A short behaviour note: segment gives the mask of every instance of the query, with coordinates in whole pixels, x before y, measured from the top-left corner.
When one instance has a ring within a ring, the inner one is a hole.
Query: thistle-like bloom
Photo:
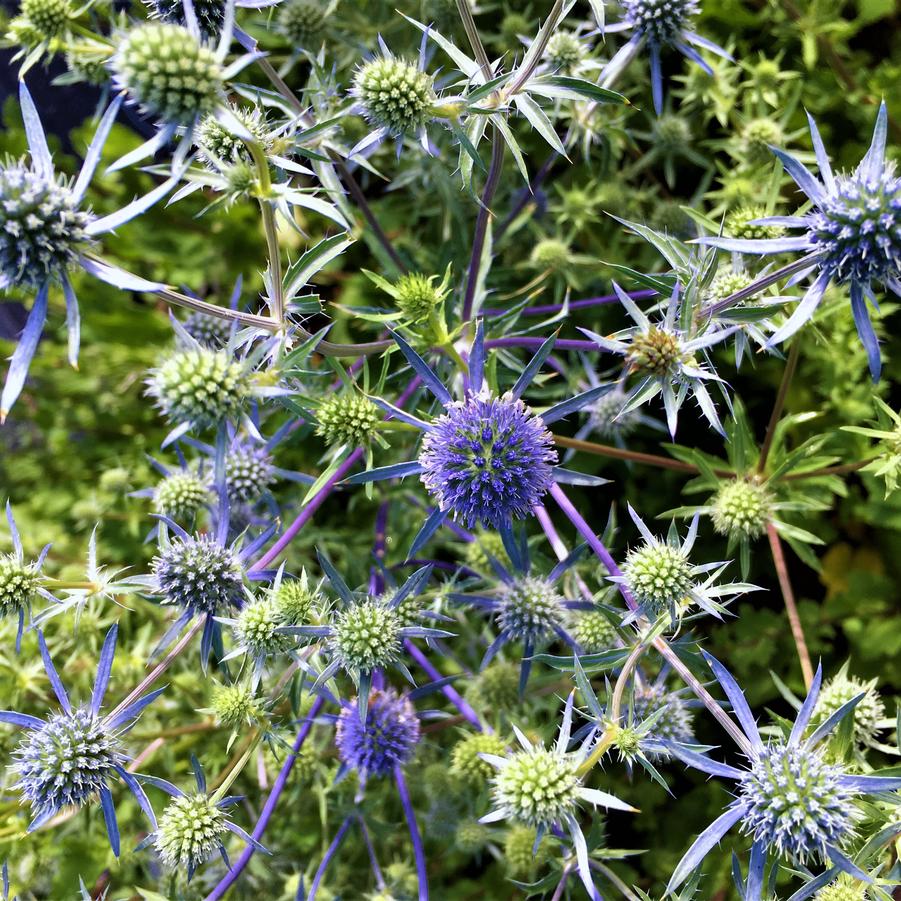
[[[643,615],[653,621],[668,611],[673,629],[683,614],[694,604],[707,613],[721,620],[726,609],[717,599],[728,599],[760,588],[744,583],[714,584],[729,564],[729,560],[697,565],[691,564],[690,555],[697,536],[699,516],[695,515],[684,540],[679,537],[676,527],[672,522],[665,540],[653,534],[630,505],[627,510],[645,541],[630,552],[619,576],[608,576],[608,580],[625,586],[639,606],[623,619],[624,624],[634,621]]]
[[[325,640],[325,652],[331,659],[317,677],[315,687],[326,682],[342,669],[351,675],[357,688],[360,721],[365,723],[366,709],[374,672],[389,667],[395,667],[415,686],[412,677],[402,660],[404,639],[450,637],[452,633],[419,625],[407,625],[398,610],[405,601],[416,599],[431,575],[432,565],[425,566],[413,573],[401,587],[390,596],[376,596],[352,591],[328,559],[320,552],[319,561],[333,590],[339,595],[342,605],[328,625],[291,625],[280,628],[281,633]]]
[[[0,711],[0,721],[28,730],[14,752],[15,759],[11,767],[18,776],[17,787],[31,805],[33,818],[27,832],[32,832],[47,822],[67,806],[82,807],[99,799],[112,851],[118,857],[120,846],[119,833],[110,784],[120,779],[132,793],[155,828],[156,822],[150,803],[136,778],[125,768],[127,759],[121,735],[130,729],[139,715],[164,689],[158,689],[104,716],[101,712],[115,653],[118,627],[114,625],[107,634],[101,652],[90,703],[73,707],[51,659],[43,634],[38,630],[38,643],[46,672],[61,708],[59,712],[44,720],[30,715],[9,711]]]
[[[10,502],[7,499],[6,514],[13,546],[13,554],[0,555],[0,618],[16,614],[18,621],[16,639],[16,654],[20,652],[26,612],[31,618],[32,602],[38,595],[56,604],[56,599],[44,586],[40,570],[51,545],[44,546],[36,561],[26,563],[23,547],[13,514]]]
[[[723,48],[692,30],[692,21],[701,9],[698,0],[622,0],[623,18],[621,22],[603,27],[605,33],[631,31],[629,39],[614,55],[600,74],[600,85],[610,86],[634,58],[646,47],[648,51],[655,112],[659,115],[663,108],[663,79],[661,65],[661,50],[672,47],[689,60],[700,66],[708,75],[713,76],[713,70],[695,48],[705,49],[731,61],[733,57]]]
[[[66,303],[70,363],[77,366],[80,337],[80,317],[77,299],[67,273],[73,266],[118,288],[139,291],[155,291],[164,285],[139,278],[93,256],[92,241],[143,213],[170,191],[177,181],[174,177],[116,212],[97,218],[84,203],[85,194],[99,162],[104,144],[123,100],[115,98],[100,121],[77,178],[72,183],[56,173],[38,113],[24,81],[19,84],[19,99],[31,161],[6,161],[0,167],[0,293],[14,287],[36,291],[35,299],[12,359],[0,400],[0,424],[5,418],[20,394],[46,322],[50,288],[61,285]]]
[[[708,774],[733,780],[735,799],[721,816],[699,836],[675,869],[667,890],[672,893],[698,867],[705,856],[736,823],[752,841],[751,870],[758,875],[747,893],[747,901],[762,901],[764,860],[769,855],[803,865],[809,861],[832,862],[834,875],[842,871],[866,883],[873,881],[848,858],[842,849],[855,837],[857,824],[863,815],[854,804],[863,795],[895,791],[901,788],[901,778],[851,774],[842,766],[828,762],[820,746],[846,715],[850,715],[862,695],[849,700],[806,736],[820,693],[822,670],[818,667],[810,690],[788,735],[763,741],[750,708],[733,676],[714,658],[705,652],[704,657],[722,687],[747,740],[748,767],[743,769],[717,762],[677,742],[667,743],[669,750],[687,764]]]
[[[198,867],[218,852],[227,866],[231,867],[224,843],[227,833],[232,832],[257,851],[271,853],[247,832],[228,819],[225,812],[243,799],[239,796],[220,797],[208,794],[205,776],[197,759],[193,754],[191,759],[196,788],[192,793],[186,794],[170,782],[157,777],[144,776],[141,780],[162,790],[172,798],[159,818],[155,831],[142,842],[139,849],[153,844],[164,864],[171,869],[186,868],[189,882]]]
[[[686,333],[677,325],[679,309],[679,285],[675,286],[662,320],[653,322],[615,282],[613,288],[635,325],[617,332],[608,338],[586,329],[580,329],[604,351],[621,355],[625,363],[625,376],[634,374],[640,380],[630,389],[628,402],[619,415],[623,416],[657,395],[662,397],[670,434],[675,437],[679,411],[688,395],[693,395],[707,421],[721,434],[725,433],[706,383],[712,381],[720,385],[724,396],[723,381],[706,363],[704,356],[707,349],[728,337],[736,329],[730,328],[711,330],[693,336]]]
[[[478,525],[505,533],[512,543],[512,523],[529,515],[555,481],[592,485],[604,484],[606,480],[571,472],[555,465],[557,457],[547,426],[587,405],[612,389],[610,385],[597,386],[555,405],[539,415],[520,399],[554,346],[556,335],[544,342],[510,390],[501,395],[493,394],[484,383],[485,349],[484,324],[480,320],[470,352],[468,385],[463,400],[456,401],[426,361],[401,337],[394,333],[396,343],[427,389],[438,399],[445,409],[431,424],[379,398],[372,399],[396,418],[425,432],[417,460],[361,472],[347,480],[353,484],[418,474],[437,505],[415,538],[409,556],[414,556],[450,515],[470,526]]]
[[[569,751],[573,712],[573,693],[567,700],[557,742],[550,748],[530,742],[517,727],[512,726],[522,749],[503,757],[485,753],[482,758],[498,770],[492,785],[493,810],[479,820],[484,824],[510,819],[537,829],[536,846],[547,829],[564,827],[569,831],[578,862],[579,875],[592,898],[596,893],[590,873],[587,845],[577,818],[581,802],[606,808],[634,812],[634,808],[610,794],[584,786],[578,772],[580,764],[590,755],[596,732],[592,728],[581,745],[574,751]]]
[[[813,205],[806,215],[769,217],[755,220],[755,224],[803,230],[802,236],[755,240],[705,236],[699,242],[731,251],[761,255],[801,251],[807,264],[793,280],[809,275],[813,281],[789,318],[770,338],[770,344],[775,345],[787,339],[812,318],[830,283],[848,286],[855,325],[868,356],[870,370],[874,380],[879,378],[881,367],[879,345],[867,310],[867,299],[875,306],[874,287],[880,285],[901,297],[901,178],[896,176],[894,164],[886,159],[887,111],[884,101],[880,106],[870,146],[862,161],[851,174],[834,175],[815,121],[807,114],[820,177],[816,178],[803,163],[784,151],[772,148],[788,173]]]
[[[594,609],[590,603],[565,599],[558,589],[556,583],[575,561],[578,554],[572,554],[554,567],[546,577],[533,575],[526,537],[524,531],[518,540],[507,546],[507,553],[512,564],[512,571],[493,557],[490,562],[502,584],[494,594],[451,594],[452,599],[494,614],[499,632],[484,654],[480,669],[484,670],[499,651],[509,643],[520,642],[522,646],[519,690],[522,697],[528,680],[535,648],[557,637],[578,654],[582,650],[568,631],[570,611]]]
[[[369,776],[382,777],[390,774],[396,766],[402,766],[411,758],[420,739],[420,723],[414,707],[409,698],[390,689],[370,691],[363,718],[360,712],[360,704],[344,703],[337,720],[335,739],[343,769],[356,769],[363,784]]]

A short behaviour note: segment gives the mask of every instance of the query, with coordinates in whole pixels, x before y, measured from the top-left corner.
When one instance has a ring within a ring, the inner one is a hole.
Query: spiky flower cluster
[[[383,776],[389,774],[395,766],[401,766],[411,758],[420,737],[420,726],[413,707],[409,699],[390,690],[382,691],[371,691],[368,702],[364,727],[359,714],[359,705],[355,703],[343,708],[336,727],[336,743],[341,760],[348,766],[358,770],[364,776]]]
[[[478,524],[495,529],[508,526],[512,520],[524,518],[541,499],[552,484],[551,464],[558,460],[551,436],[540,417],[533,413],[522,401],[507,394],[496,398],[485,390],[460,402],[451,402],[424,437],[419,461],[423,468],[422,481],[443,510],[449,511],[468,526]]]
[[[550,37],[543,56],[553,70],[560,74],[567,75],[576,74],[585,56],[585,48],[577,36],[564,30],[559,30]]]
[[[2,555],[0,559],[0,616],[5,616],[28,608],[35,595],[40,584],[41,578],[36,568],[20,561],[13,555]]]
[[[615,646],[618,638],[617,630],[607,617],[599,611],[589,611],[579,615],[573,630],[573,638],[585,652],[590,654],[608,650]]]
[[[200,344],[207,349],[216,350],[225,346],[228,342],[231,332],[231,323],[225,318],[200,312],[192,312],[185,320],[183,324],[186,331]]]
[[[238,614],[235,629],[235,635],[240,645],[252,655],[263,656],[272,656],[284,653],[293,646],[293,641],[289,636],[277,631],[281,626],[286,625],[280,607],[270,595],[258,599],[242,608]]]
[[[485,531],[478,534],[475,540],[467,543],[464,550],[465,561],[468,566],[476,571],[491,572],[491,563],[489,556],[503,564],[508,558],[504,547],[503,540],[499,533],[492,531]]]
[[[624,17],[633,27],[633,32],[637,35],[646,35],[650,42],[657,45],[665,45],[673,43],[680,39],[680,33],[694,16],[698,13],[700,8],[697,0],[623,0]]]
[[[753,282],[753,277],[747,271],[728,267],[719,272],[709,285],[705,293],[706,298],[712,302],[723,299],[745,288]]]
[[[194,515],[206,504],[210,502],[212,495],[208,482],[198,475],[188,472],[176,471],[162,480],[155,488],[153,500],[155,510],[177,521],[186,520]]]
[[[885,718],[885,707],[873,684],[847,674],[844,666],[838,674],[824,683],[812,718],[814,723],[821,723],[845,704],[859,695],[863,695],[849,716],[852,722],[853,740],[856,745],[862,747],[869,745],[876,741],[880,728],[880,722]]]
[[[625,410],[628,396],[623,390],[618,388],[598,397],[589,408],[589,422],[591,429],[604,439],[625,438],[634,432],[640,422],[641,414],[637,409]]]
[[[490,829],[476,820],[463,820],[457,826],[454,836],[454,843],[457,849],[468,855],[476,854],[486,847],[490,838]]]
[[[818,891],[814,897],[814,901],[867,901],[868,897],[865,884],[850,877],[845,874],[840,874],[836,880]]]
[[[413,272],[405,274],[394,284],[395,302],[400,313],[414,322],[418,322],[428,318],[437,308],[444,298],[444,294],[434,283],[436,277]]]
[[[756,539],[765,532],[772,513],[772,499],[769,491],[764,485],[742,479],[735,479],[723,483],[718,490],[713,503],[712,521],[718,533],[732,537]]]
[[[220,0],[192,0],[192,4],[202,37],[206,40],[218,37],[221,31],[225,16],[225,3]],[[182,0],[150,0],[149,6],[154,17],[171,24],[182,26],[187,24]]]
[[[638,602],[656,615],[678,604],[685,598],[691,583],[691,566],[686,556],[680,549],[664,543],[646,544],[630,552],[623,567],[623,575],[628,589]]]
[[[62,712],[50,718],[39,728],[28,732],[15,750],[12,768],[19,776],[18,788],[30,803],[35,817],[56,812],[69,805],[80,806],[94,799],[125,759],[121,752],[121,744],[115,733],[85,706],[68,713]]]
[[[241,162],[248,164],[252,163],[252,156],[244,140],[235,136],[213,115],[207,115],[198,126],[196,140],[205,162],[214,169],[218,169],[225,165]],[[250,109],[229,104],[229,109],[231,113],[260,145],[267,149],[271,146],[266,119],[257,106]],[[227,320],[219,320],[227,326]]]
[[[177,422],[190,422],[200,429],[212,427],[227,419],[234,419],[241,413],[250,389],[249,378],[242,365],[225,352],[201,348],[177,351],[152,373],[148,385],[148,393],[155,397],[161,410],[171,420]]]
[[[627,358],[632,368],[639,373],[665,377],[675,374],[683,358],[683,353],[678,335],[656,326],[651,326],[647,332],[636,333],[631,342],[627,354]]]
[[[528,576],[517,577],[511,584],[502,587],[496,620],[503,632],[512,638],[531,645],[546,638],[562,625],[564,613],[564,599],[558,594],[553,585],[544,579]]]
[[[235,445],[227,454],[225,461],[225,472],[226,486],[229,498],[234,503],[248,503],[257,501],[269,488],[275,477],[272,458],[266,448],[248,443]]]
[[[572,261],[572,251],[567,243],[557,238],[544,238],[535,245],[530,254],[530,261],[538,268],[560,271],[566,268]]]
[[[649,737],[659,740],[681,742],[693,742],[692,713],[686,702],[679,694],[667,691],[663,684],[652,684],[637,686],[632,696],[632,710],[633,722],[639,724],[648,719],[662,709],[662,714],[654,723]]]
[[[397,135],[418,132],[429,120],[436,101],[432,77],[412,64],[392,56],[379,56],[359,68],[354,79],[354,93],[363,109],[365,115],[372,123]]]
[[[767,848],[794,862],[803,863],[811,859],[827,860],[827,846],[840,846],[854,834],[856,820],[859,816],[852,803],[854,793],[840,782],[841,770],[826,763],[819,751],[777,741],[766,745],[738,784],[739,798],[745,806],[746,814],[742,819],[742,830]]]
[[[729,212],[724,221],[724,233],[737,238],[752,239],[765,239],[777,237],[783,232],[779,226],[754,224],[754,220],[763,218],[768,215],[766,209],[761,205],[745,205]]]
[[[323,438],[329,445],[346,445],[352,447],[359,447],[368,444],[374,436],[382,417],[380,410],[368,397],[354,393],[340,393],[327,398],[321,403],[316,412],[317,423],[316,434]]]
[[[317,609],[322,604],[322,598],[317,589],[310,586],[307,575],[304,570],[299,578],[295,579],[287,578],[282,580],[276,589],[272,591],[272,599],[277,606],[284,623],[294,625],[308,623]]]
[[[278,23],[279,29],[296,48],[312,50],[317,49],[314,44],[320,40],[326,24],[326,10],[321,0],[288,0],[279,6]]]
[[[199,42],[184,26],[164,23],[149,23],[137,27],[128,32],[113,59],[113,71],[118,86],[127,92],[151,114],[156,115],[168,124],[190,126],[201,116],[211,113],[220,102],[222,91],[222,69],[212,50]]]
[[[162,597],[164,603],[202,614],[216,614],[242,605],[244,592],[240,565],[231,550],[218,543],[209,534],[184,539],[176,538],[154,559],[152,568],[156,592]]]
[[[346,669],[366,672],[392,664],[398,659],[401,647],[400,622],[394,609],[373,598],[365,598],[347,607],[338,614],[333,633],[330,637],[330,648]]]
[[[54,37],[62,33],[66,28],[73,12],[70,0],[22,0],[20,10],[21,15],[32,25],[37,29],[44,38]]]
[[[214,686],[211,699],[211,709],[218,722],[229,728],[236,728],[245,723],[250,723],[259,715],[260,709],[256,696],[250,684],[246,682],[237,682],[232,684],[218,684]]]
[[[206,795],[198,793],[192,795],[173,798],[160,816],[154,844],[164,863],[171,868],[180,867],[195,868],[208,859],[217,851],[227,830],[225,813]]]
[[[822,266],[836,282],[843,283],[853,280],[864,284],[898,278],[901,273],[901,178],[896,176],[893,166],[888,164],[874,178],[858,173],[837,178],[835,191],[829,193],[807,217],[810,237],[817,250],[824,254]]]
[[[577,805],[580,782],[576,774],[576,765],[572,759],[539,746],[519,751],[510,758],[506,766],[498,772],[493,781],[495,803],[509,811],[514,818],[521,822],[534,827],[549,826],[574,812]]]
[[[479,787],[483,786],[494,773],[494,768],[479,756],[484,753],[503,756],[506,748],[504,741],[494,734],[485,732],[479,732],[468,736],[457,743],[454,747],[451,754],[451,772],[465,779],[469,784]]]
[[[510,662],[499,661],[494,663],[478,674],[472,683],[467,694],[482,705],[493,711],[506,711],[516,706],[520,700],[519,693],[519,668]]]
[[[514,824],[508,829],[505,839],[503,853],[511,876],[532,881],[539,868],[548,860],[550,852],[547,841],[543,839],[536,848],[537,833],[535,828],[520,824]]]
[[[59,277],[75,262],[88,241],[87,229],[93,216],[79,208],[78,201],[68,182],[44,175],[20,162],[12,162],[0,168],[0,278],[27,288],[34,288]]]
[[[768,162],[771,158],[770,146],[780,146],[784,140],[783,130],[779,123],[773,119],[766,117],[756,117],[745,123],[741,131],[741,138],[745,151],[750,162]]]

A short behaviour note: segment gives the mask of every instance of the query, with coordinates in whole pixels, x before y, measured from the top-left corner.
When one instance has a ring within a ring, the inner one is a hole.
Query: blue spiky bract
[[[112,729],[85,706],[68,713],[62,712],[52,717],[39,728],[28,732],[14,753],[15,761],[12,767],[19,777],[18,788],[31,804],[35,817],[50,816],[68,805],[81,806],[95,799],[114,772],[115,767],[125,762],[119,739]]]
[[[680,35],[685,25],[701,10],[697,0],[624,0],[624,19],[632,24],[634,32],[638,35],[646,35],[649,41],[658,45],[669,45],[680,39]]]
[[[742,830],[783,857],[802,864],[811,859],[822,861],[827,860],[827,846],[840,846],[853,835],[859,815],[851,802],[856,793],[842,784],[842,769],[826,762],[819,751],[775,740],[763,748],[738,785],[739,797],[746,810],[742,823]]]
[[[339,717],[336,732],[336,742],[340,758],[346,765],[359,771],[363,775],[383,776],[391,772],[395,766],[402,765],[410,759],[420,738],[420,726],[412,704],[406,697],[400,696],[391,690],[370,692],[366,713],[365,728],[361,720],[357,703],[344,707]]]
[[[422,481],[441,507],[471,527],[477,524],[496,529],[509,527],[512,521],[526,517],[552,485],[552,466],[557,460],[552,437],[541,418],[509,393],[498,397],[484,391],[470,395],[463,402],[451,402],[424,437],[419,461],[423,468]]]
[[[177,538],[154,559],[153,570],[156,591],[164,598],[163,602],[202,614],[214,614],[242,605],[244,591],[240,566],[232,551],[206,534],[197,537]]]

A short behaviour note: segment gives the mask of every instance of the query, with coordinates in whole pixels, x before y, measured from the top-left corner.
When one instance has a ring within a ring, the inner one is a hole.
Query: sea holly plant
[[[5,774],[0,823],[3,898],[358,898],[373,901],[485,898],[890,901],[901,885],[897,590],[901,439],[891,295],[898,294],[897,57],[887,4],[850,4],[840,17],[787,2],[748,10],[722,0],[479,0],[397,5],[385,0],[134,0],[121,5],[23,0],[0,40],[19,70],[0,140],[0,349],[10,361],[0,404],[0,484],[8,515],[0,525],[0,709]]]

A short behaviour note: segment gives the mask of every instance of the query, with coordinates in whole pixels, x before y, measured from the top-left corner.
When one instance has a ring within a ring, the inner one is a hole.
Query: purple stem
[[[524,336],[518,337],[515,336],[485,340],[485,348],[512,347],[539,348],[544,342],[545,338]],[[599,353],[602,349],[594,342],[589,340],[567,339],[558,339],[553,346],[558,350],[573,350]]]
[[[376,562],[370,569],[370,578],[369,591],[370,595],[377,595],[385,590],[384,578],[379,564],[383,564],[386,552],[386,539],[388,515],[391,502],[385,501],[379,506],[376,517],[375,530],[375,538],[372,552]]]
[[[457,708],[461,715],[479,731],[493,731],[488,727],[483,725],[477,714],[461,695],[450,685],[445,685],[441,690],[451,703]],[[405,639],[404,644],[406,650],[426,673],[434,680],[439,680],[444,677],[416,645],[409,639]]]
[[[366,845],[371,865],[379,890],[384,890],[385,886],[385,880],[377,859],[376,852],[370,837],[369,832],[364,820],[360,817],[359,824],[365,845]]]
[[[605,304],[618,303],[620,299],[614,294],[610,294],[569,302],[568,310],[576,310]],[[560,312],[563,308],[563,304],[552,304],[524,308],[519,315],[532,316],[548,315]],[[625,293],[633,300],[644,300],[657,296],[657,292],[651,289],[644,289]],[[509,312],[509,310],[498,308],[489,308],[481,311],[482,316],[499,316]]]
[[[297,735],[291,753],[285,761],[274,783],[252,833],[254,839],[260,841],[282,793],[301,749],[312,728],[315,719],[324,703],[324,698],[317,697]],[[222,897],[229,888],[237,879],[255,852],[254,846],[248,845],[228,872],[207,897],[205,901],[216,901]]]
[[[407,819],[412,842],[419,884],[419,901],[428,901],[429,896],[428,889],[428,880],[425,856],[422,841],[402,769],[398,765],[394,771],[396,786]]]
[[[307,899],[307,901],[314,901],[319,885],[332,858],[338,850],[347,832],[355,819],[355,815],[350,815],[343,822],[326,852],[315,874]]]

